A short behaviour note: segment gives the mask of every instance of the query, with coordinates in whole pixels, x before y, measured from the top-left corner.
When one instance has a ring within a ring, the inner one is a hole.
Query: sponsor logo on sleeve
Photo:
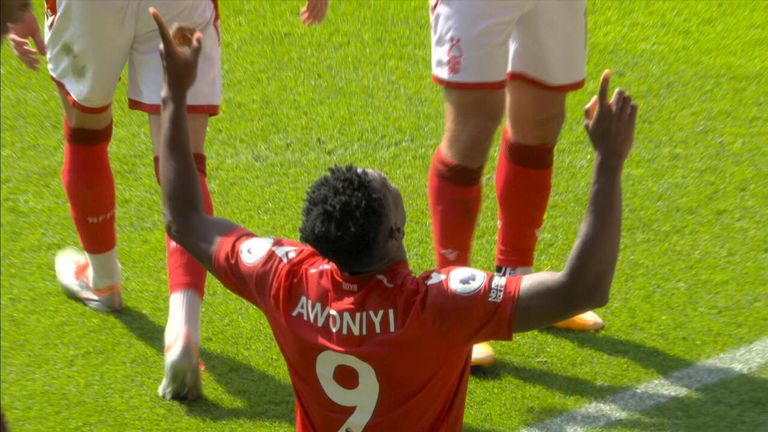
[[[483,271],[467,267],[459,267],[452,270],[451,271],[448,276],[448,283],[450,288],[457,294],[464,296],[469,296],[479,291],[485,281],[487,276]]]
[[[495,275],[492,281],[491,287],[489,292],[488,301],[500,303],[502,298],[507,278],[504,276]]]
[[[247,240],[240,245],[240,258],[244,264],[250,266],[255,264],[263,258],[270,249],[274,241],[272,238],[254,237]]]
[[[441,282],[447,278],[447,276],[437,271],[435,271],[431,273],[430,278],[426,283],[428,285],[436,284]]]
[[[285,264],[296,256],[296,251],[297,247],[291,246],[274,246],[273,250],[280,258]]]

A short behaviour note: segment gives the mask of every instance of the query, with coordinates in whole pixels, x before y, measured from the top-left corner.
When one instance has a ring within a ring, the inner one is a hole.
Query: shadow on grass
[[[238,408],[224,407],[204,397],[198,400],[180,402],[191,416],[213,420],[246,419],[268,419],[292,424],[294,420],[294,411],[295,402],[291,387],[264,372],[233,358],[202,348],[201,355],[206,364],[205,375],[209,375],[231,395],[241,400],[243,406]],[[126,306],[121,313],[114,315],[123,325],[141,341],[159,352],[163,354],[163,337],[164,329],[150,319],[142,312]]]
[[[645,368],[656,371],[660,376],[667,376],[671,383],[692,390],[691,397],[670,400],[650,408],[634,418],[617,422],[616,425],[633,430],[675,430],[700,431],[717,425],[716,430],[757,430],[754,426],[767,424],[768,414],[765,396],[768,392],[768,380],[750,375],[731,375],[729,370],[716,366],[706,367],[699,373],[715,376],[723,376],[722,381],[715,382],[696,389],[691,378],[672,373],[690,367],[696,363],[670,354],[656,348],[598,333],[578,333],[552,329],[543,330],[556,337],[568,340],[581,347],[615,357],[625,358]],[[501,359],[492,369],[473,369],[473,376],[478,379],[494,379],[508,375],[531,384],[545,387],[564,394],[599,400],[630,389],[626,386],[604,385],[580,378],[567,376],[541,369],[519,366]],[[542,419],[550,418],[564,413],[561,412],[537,412],[536,417]],[[734,409],[718,412],[716,408],[730,406]],[[723,391],[724,388],[742,389],[741,392]],[[632,406],[622,407],[630,412],[634,411]]]

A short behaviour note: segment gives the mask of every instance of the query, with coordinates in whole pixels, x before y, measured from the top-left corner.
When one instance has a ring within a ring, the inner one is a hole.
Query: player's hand
[[[301,9],[300,16],[302,22],[306,25],[318,24],[323,21],[328,9],[328,0],[307,0],[306,5]]]
[[[584,126],[592,142],[593,147],[600,157],[607,158],[622,163],[628,155],[634,140],[635,125],[638,107],[624,90],[620,88],[615,91],[612,99],[608,101],[608,95],[611,72],[607,69],[601,76],[598,96],[594,96],[584,109],[585,119]]]
[[[26,66],[33,70],[37,70],[40,60],[39,56],[44,56],[46,53],[44,40],[41,35],[39,26],[36,18],[33,12],[29,10],[21,11],[20,18],[18,22],[9,26],[9,30],[8,38],[12,46],[13,51]],[[33,48],[29,41],[30,37],[34,42],[35,48]]]
[[[171,95],[185,95],[196,79],[197,67],[202,45],[202,33],[191,27],[175,25],[170,32],[156,8],[150,7],[149,10],[157,25],[161,37],[160,54],[165,72],[165,87],[164,91],[168,91]]]

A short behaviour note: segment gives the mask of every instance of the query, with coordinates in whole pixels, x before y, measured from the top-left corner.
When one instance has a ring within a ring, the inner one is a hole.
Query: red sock
[[[166,234],[166,244],[167,264],[169,288],[169,294],[189,288],[194,289],[202,299],[204,295],[207,272],[205,268],[201,265],[179,245],[178,245]],[[205,212],[211,216],[213,213],[213,206],[210,194],[207,186],[206,177],[207,173],[206,166],[206,158],[204,154],[196,153],[193,154],[201,187]],[[156,177],[159,183],[159,160],[157,156],[154,159]]]
[[[91,254],[105,253],[115,248],[116,244],[115,223],[115,186],[108,156],[108,147],[112,132],[112,122],[107,127],[98,130],[74,128],[65,119],[64,126],[65,143],[64,164],[61,174],[62,182],[70,204],[70,210],[84,250]]]
[[[461,165],[444,157],[438,148],[433,156],[428,177],[428,194],[434,241],[436,265],[440,268],[457,265],[469,265],[471,244],[481,201],[481,186],[480,181],[483,167],[473,168]]]
[[[534,254],[539,229],[542,225],[551,189],[551,182],[554,151],[554,144],[536,145],[525,145],[511,141],[508,130],[504,128],[501,147],[496,174],[496,188],[498,203],[498,225],[496,265],[510,267],[533,266]]]

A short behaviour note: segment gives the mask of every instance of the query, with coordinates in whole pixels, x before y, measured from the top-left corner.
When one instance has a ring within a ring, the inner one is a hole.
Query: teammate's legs
[[[123,66],[127,58],[134,27],[125,18],[131,8],[127,2],[105,2],[92,5],[77,1],[60,0],[46,3],[46,41],[49,72],[58,86],[64,113],[65,157],[61,175],[71,211],[85,254],[71,251],[61,251],[56,258],[56,274],[67,294],[98,310],[119,310],[122,306],[119,289],[120,273],[116,253],[114,181],[108,158],[108,148],[112,132],[111,102]]]
[[[114,292],[118,295],[102,305],[108,309],[118,309],[122,306],[119,295],[120,269],[117,258],[115,224],[115,186],[108,155],[108,148],[112,133],[112,115],[109,106],[99,113],[84,113],[71,106],[66,91],[59,89],[64,111],[64,133],[65,137],[64,160],[61,176],[64,188],[69,201],[72,216],[87,258],[85,281],[95,293],[107,296]],[[61,272],[79,271],[75,268],[67,269],[61,265],[74,265],[57,262],[57,271],[60,277],[66,277]],[[86,301],[89,306],[99,308],[97,303],[92,304]],[[75,265],[85,266],[85,262],[81,262]]]
[[[497,267],[532,267],[538,234],[544,218],[550,193],[554,148],[565,117],[565,107],[566,93],[544,89],[524,81],[514,80],[507,85],[508,120],[504,128],[496,173],[496,187],[499,217],[496,261]]]
[[[493,136],[497,129],[504,112],[504,90],[464,90],[445,88],[445,126],[443,138],[433,157],[428,177],[428,195],[434,238],[436,263],[439,268],[454,265],[469,265],[471,244],[481,201],[481,177]]]
[[[428,196],[433,228],[437,267],[455,265],[469,265],[471,244],[481,200],[481,177],[492,139],[504,113],[504,92],[509,48],[508,42],[514,23],[521,14],[533,7],[533,2],[487,1],[459,1],[445,0],[432,3],[431,13],[432,33],[432,80],[445,87],[445,128],[442,140],[432,159],[428,179]],[[478,343],[472,349],[472,365],[491,365],[494,360],[493,350],[488,343]]]
[[[481,202],[481,177],[491,143],[504,112],[504,93],[509,47],[507,42],[512,32],[512,25],[520,14],[532,7],[532,3],[522,2],[492,1],[469,2],[445,0],[434,3],[430,10],[432,27],[432,67],[433,81],[445,87],[444,94],[445,127],[443,136],[431,162],[428,179],[428,195],[433,227],[436,262],[438,267],[469,264],[472,238]]]
[[[207,271],[184,250],[166,236],[169,295],[169,315],[165,333],[165,375],[158,391],[164,398],[191,399],[200,395],[201,389],[199,372],[200,314]],[[211,1],[166,0],[156,2],[155,6],[168,22],[176,22],[195,27],[203,33],[203,46],[196,80],[188,95],[189,128],[190,140],[202,188],[206,211],[212,215],[213,208],[206,182],[206,162],[204,150],[208,117],[217,114],[221,95],[221,81],[218,25],[215,3]],[[143,29],[135,40],[129,65],[129,107],[149,113],[150,127],[156,156],[160,141],[160,99],[163,72],[157,51],[159,40],[155,24],[148,13],[138,16],[137,28]],[[157,170],[157,157],[154,166]]]
[[[531,272],[537,238],[546,210],[550,192],[554,149],[565,115],[566,92],[583,86],[586,55],[586,31],[585,24],[586,2],[582,0],[556,0],[538,3],[519,18],[511,37],[507,92],[508,100],[508,120],[503,136],[496,176],[496,187],[499,206],[499,224],[497,250],[497,271],[506,274],[518,274]],[[593,313],[589,312],[555,325],[561,327],[582,330],[600,329],[604,323]]]
[[[200,264],[181,247],[171,240],[166,233],[165,240],[166,246],[169,298],[169,311],[164,336],[166,360],[166,372],[159,390],[160,395],[168,399],[193,399],[199,396],[201,392],[198,367],[198,351],[200,343],[200,316],[207,272]],[[199,177],[206,212],[213,215],[213,206],[206,180],[207,169],[204,148],[208,118],[208,114],[189,114],[188,121],[190,142]],[[158,153],[160,141],[160,114],[149,114],[150,125],[155,151],[154,163],[156,176],[159,182],[159,164]]]

